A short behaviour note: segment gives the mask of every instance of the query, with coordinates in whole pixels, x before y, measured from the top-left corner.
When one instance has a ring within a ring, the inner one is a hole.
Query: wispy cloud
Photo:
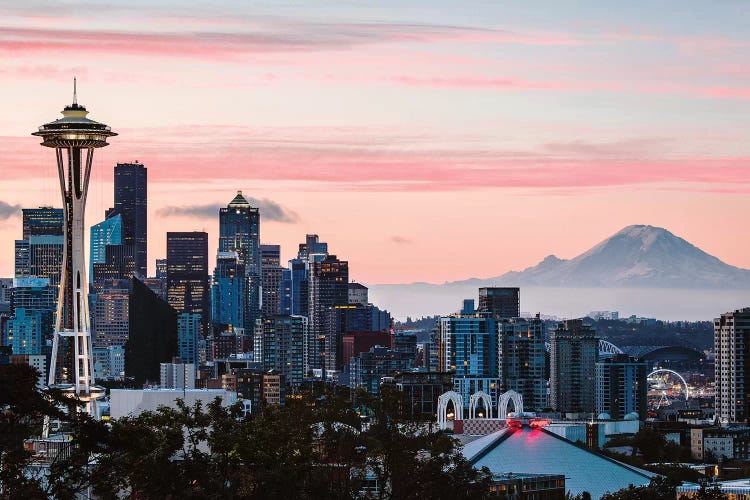
[[[218,218],[219,210],[222,206],[227,206],[220,203],[213,204],[178,206],[167,206],[156,211],[161,217],[186,217],[210,219]],[[271,221],[285,223],[296,223],[299,219],[298,215],[294,212],[269,199],[259,199],[251,197],[245,197],[251,205],[260,209],[261,218],[265,221]]]
[[[192,182],[196,180],[229,180],[250,183],[257,181],[292,181],[327,190],[381,191],[448,191],[497,187],[528,188],[577,188],[667,183],[720,184],[730,177],[737,186],[750,185],[750,158],[745,154],[723,156],[691,153],[682,148],[686,140],[667,137],[640,137],[598,142],[578,140],[541,144],[523,149],[508,149],[481,137],[411,136],[395,132],[332,128],[267,128],[221,127],[216,135],[185,126],[176,128],[156,128],[141,130],[118,130],[117,157],[147,157],[153,182]],[[4,173],[8,180],[46,174],[39,166],[33,139],[0,137],[0,148],[12,153]],[[270,217],[282,221],[295,221],[296,215],[268,200],[252,200]],[[207,209],[203,207],[169,207],[168,215],[177,215],[179,211]],[[221,202],[207,207],[213,218]],[[236,165],[252,165],[251,169],[238,169]],[[48,177],[54,174],[50,167],[46,172]],[[115,154],[104,149],[103,155]],[[102,161],[117,160],[105,157]]]
[[[9,219],[14,216],[17,215],[21,208],[21,205],[13,205],[6,202],[0,200],[0,220],[5,220]]]
[[[413,243],[413,241],[409,238],[397,235],[395,235],[390,238],[390,242],[394,243],[398,245],[405,245]]]
[[[335,23],[304,20],[282,21],[276,19],[250,23],[237,28],[229,27],[223,30],[190,29],[190,23],[181,31],[131,31],[64,29],[49,27],[20,27],[4,26],[0,28],[0,51],[18,54],[61,52],[144,55],[201,59],[238,59],[244,54],[313,51],[339,51],[361,46],[383,43],[433,43],[447,41],[486,42],[552,46],[557,45],[566,46],[591,42],[569,34],[547,33],[518,33],[506,30],[452,25],[382,22],[358,23]]]

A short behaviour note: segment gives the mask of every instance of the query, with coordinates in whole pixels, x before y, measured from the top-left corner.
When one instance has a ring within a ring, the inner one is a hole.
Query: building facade
[[[440,318],[438,328],[438,357],[439,371],[454,372],[454,389],[464,398],[464,406],[468,407],[470,395],[482,390],[490,395],[494,407],[496,406],[500,385],[498,358],[498,344],[497,323],[493,314],[488,311],[476,311],[473,300],[465,300],[463,310],[448,317]]]
[[[596,363],[596,413],[601,414],[607,414],[614,420],[622,420],[627,414],[636,413],[642,419],[646,417],[647,405],[647,378],[649,367],[647,362],[624,355],[616,355],[611,358],[602,360]]]
[[[550,403],[554,411],[565,413],[594,413],[596,409],[596,363],[598,359],[598,338],[591,327],[583,324],[581,319],[563,321],[551,335],[550,342]]]
[[[348,283],[349,271],[348,262],[340,260],[334,255],[327,255],[321,261],[310,262],[310,271],[308,279],[309,319],[308,337],[305,343],[306,353],[305,357],[306,365],[305,371],[324,368],[326,355],[325,346],[325,339],[328,332],[328,311],[331,307],[348,305]]]
[[[547,397],[547,388],[545,346],[544,337],[545,331],[543,321],[537,317],[532,319],[522,319],[518,318],[497,320],[498,336],[498,373],[501,380],[501,392],[512,390],[519,393],[523,396],[524,408],[534,411],[540,411],[548,406]]]
[[[118,163],[114,169],[114,208],[108,215],[119,214],[122,218],[122,244],[131,247],[135,262],[135,271],[137,276],[142,279],[147,277],[147,170],[142,163],[135,162],[131,163]]]
[[[516,318],[520,317],[520,289],[516,287],[485,287],[479,289],[479,297],[478,310],[490,312],[495,318]]]
[[[721,423],[735,423],[746,422],[750,416],[750,308],[746,308],[725,314],[714,320],[715,362],[715,416]]]
[[[186,312],[200,314],[203,334],[207,335],[210,316],[210,301],[208,263],[208,234],[204,232],[167,232],[167,299],[170,306],[179,313]]]

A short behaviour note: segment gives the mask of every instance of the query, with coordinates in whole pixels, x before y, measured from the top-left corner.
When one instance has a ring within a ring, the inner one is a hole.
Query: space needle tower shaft
[[[64,213],[64,249],[53,341],[53,349],[48,380],[49,386],[56,387],[72,396],[76,396],[87,403],[87,412],[93,413],[96,399],[103,395],[103,390],[95,384],[93,367],[92,344],[89,327],[88,296],[84,246],[84,214],[94,150],[108,145],[107,138],[117,135],[106,125],[87,118],[88,112],[84,106],[78,104],[75,79],[73,103],[62,110],[63,118],[42,125],[33,135],[43,138],[40,145],[55,149]]]

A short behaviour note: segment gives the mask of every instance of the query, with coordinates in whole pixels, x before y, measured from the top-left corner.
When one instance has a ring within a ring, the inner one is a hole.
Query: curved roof
[[[705,358],[704,354],[692,348],[683,346],[625,346],[621,348],[624,353],[630,356],[652,361],[665,360],[697,360]]]

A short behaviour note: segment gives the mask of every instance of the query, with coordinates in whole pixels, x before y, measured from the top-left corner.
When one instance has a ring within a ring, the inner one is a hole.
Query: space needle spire
[[[33,135],[43,138],[40,145],[55,149],[64,213],[64,250],[53,340],[53,347],[48,384],[84,401],[88,413],[94,415],[96,402],[103,394],[103,389],[95,385],[91,337],[89,327],[88,296],[84,246],[84,214],[94,150],[108,145],[107,138],[117,135],[106,125],[87,118],[88,110],[77,102],[77,82],[74,77],[73,103],[62,110],[62,118],[42,125]]]

